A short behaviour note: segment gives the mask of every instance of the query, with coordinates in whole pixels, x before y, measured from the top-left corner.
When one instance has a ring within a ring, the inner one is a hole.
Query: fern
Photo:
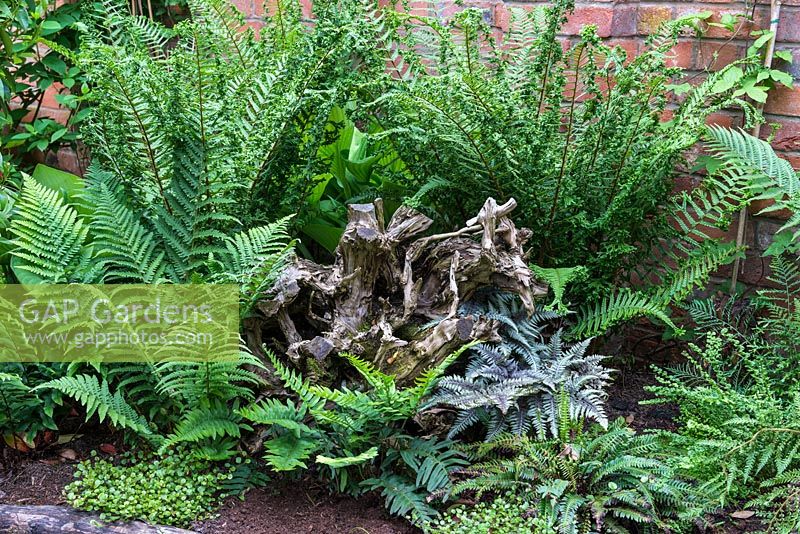
[[[338,491],[359,494],[366,489],[381,489],[391,514],[411,515],[419,522],[427,520],[434,512],[425,500],[430,491],[446,499],[450,486],[449,474],[466,464],[460,453],[453,448],[452,442],[410,437],[402,432],[402,425],[416,414],[421,399],[430,389],[446,366],[456,359],[460,351],[446,358],[444,363],[422,374],[416,385],[408,388],[398,388],[393,377],[380,372],[367,362],[351,354],[344,355],[364,381],[364,389],[352,389],[347,386],[335,389],[312,384],[295,371],[287,367],[271,352],[265,349],[265,353],[287,388],[297,395],[301,402],[266,400],[238,411],[248,421],[265,426],[266,437],[264,458],[274,471],[292,471],[306,468],[313,454],[321,476]]]
[[[174,430],[160,446],[159,454],[163,454],[168,449],[180,443],[197,443],[207,440],[217,440],[228,437],[238,439],[240,435],[240,425],[238,419],[227,406],[222,405],[210,408],[197,408],[185,414]],[[220,456],[224,458],[225,454]]]
[[[534,265],[530,268],[539,279],[547,284],[553,293],[554,298],[552,303],[548,305],[548,309],[555,310],[560,314],[564,314],[568,312],[568,306],[563,301],[566,288],[570,283],[581,280],[587,276],[586,270],[582,267],[560,268],[552,268],[546,269]]]
[[[143,437],[155,443],[161,440],[160,436],[155,435],[150,428],[146,419],[136,412],[134,408],[128,404],[121,391],[111,392],[108,384],[105,380],[101,381],[95,376],[82,375],[67,377],[62,377],[43,384],[37,387],[43,389],[52,388],[74,398],[85,407],[87,420],[96,414],[99,421],[103,422],[106,418],[115,426],[131,430]]]
[[[89,225],[98,255],[105,268],[107,281],[122,280],[137,280],[143,283],[155,283],[175,275],[167,264],[164,251],[153,235],[124,203],[119,185],[114,183],[106,173],[94,170],[89,175],[94,181],[87,191],[88,199],[93,208]]]
[[[435,516],[437,512],[426,502],[425,497],[416,492],[417,486],[400,476],[390,475],[379,478],[369,479],[362,482],[364,487],[371,490],[381,490],[381,495],[386,499],[386,507],[391,514],[410,517],[414,523],[423,523]]]
[[[495,492],[504,493],[510,491],[523,496],[531,508],[530,513],[558,526],[560,532],[583,532],[586,524],[598,531],[629,532],[663,532],[678,524],[679,518],[699,503],[690,485],[676,478],[668,466],[652,456],[659,447],[653,435],[636,436],[619,419],[606,430],[577,433],[569,443],[559,440],[538,441],[527,437],[503,434],[496,441],[468,446],[473,466],[462,471],[466,479],[455,483],[454,494]]]
[[[23,181],[23,189],[16,204],[17,214],[13,219],[9,229],[14,238],[12,242],[17,247],[13,252],[12,268],[20,280],[27,283],[36,283],[43,281],[55,283],[60,282],[91,282],[97,280],[97,270],[92,260],[93,253],[92,248],[86,245],[88,228],[75,209],[64,202],[59,192],[47,188],[30,177]]]
[[[800,401],[800,396],[794,386],[785,387],[773,377],[769,357],[759,353],[765,349],[752,342],[758,337],[731,334],[725,327],[716,332],[707,333],[703,345],[690,345],[687,365],[678,369],[656,370],[659,385],[647,388],[658,396],[648,403],[673,402],[680,406],[682,427],[678,433],[664,435],[684,453],[681,468],[687,475],[695,478],[724,504],[740,498],[752,498],[762,484],[797,467],[800,460],[800,428],[794,411]]]
[[[800,222],[798,198],[800,194],[800,179],[788,161],[778,157],[770,145],[765,141],[754,137],[744,132],[712,126],[708,130],[708,146],[713,155],[723,161],[724,169],[746,175],[750,181],[749,188],[758,200],[768,200],[772,202],[759,213],[766,214],[783,209],[789,209],[793,215],[785,224],[782,229],[792,228]],[[794,239],[799,236],[795,231]]]
[[[414,175],[434,185],[423,192],[448,225],[459,219],[458,212],[479,208],[475,203],[488,196],[517,199],[520,205],[515,220],[533,231],[533,261],[542,268],[541,278],[553,277],[554,305],[564,311],[565,297],[580,303],[605,298],[611,308],[619,302],[612,289],[638,278],[646,283],[635,310],[625,302],[614,320],[593,325],[604,329],[583,334],[600,333],[623,319],[644,315],[662,319],[669,305],[683,300],[688,289],[704,285],[709,270],[731,260],[731,254],[710,256],[702,266],[699,258],[686,259],[686,252],[696,245],[686,233],[669,227],[672,212],[694,217],[692,205],[704,205],[699,192],[684,204],[673,194],[672,168],[705,131],[706,114],[731,106],[742,107],[750,119],[758,120],[754,108],[738,96],[735,89],[718,90],[719,80],[737,71],[755,77],[759,68],[753,56],[713,74],[688,92],[668,123],[659,120],[671,97],[671,80],[681,72],[668,66],[672,49],[683,33],[697,28],[699,16],[687,16],[661,25],[636,57],[628,57],[622,49],[605,45],[590,26],[564,50],[557,37],[575,3],[564,0],[536,10],[514,11],[508,33],[499,35],[488,26],[478,9],[468,8],[451,16],[449,24],[419,12],[436,12],[436,5],[426,4],[410,13],[385,13],[388,38],[378,43],[387,48],[398,82],[376,102],[387,118],[380,118],[400,156]],[[703,212],[728,211],[726,195],[718,195],[710,178],[704,190],[715,190]],[[584,266],[587,276],[574,280],[566,292],[561,277],[575,263]],[[642,262],[655,273],[666,264],[672,267],[663,279],[637,276]],[[726,184],[727,190],[741,196],[734,184]]]
[[[630,290],[622,289],[596,302],[594,306],[588,305],[581,308],[575,325],[571,331],[571,335],[579,337],[601,333],[606,331],[612,326],[639,316],[649,316],[657,318],[668,325],[677,328],[664,311],[663,302]]]
[[[559,402],[562,397],[567,401],[566,418],[570,420],[590,419],[603,425],[607,424],[604,405],[606,394],[604,390],[611,373],[600,365],[603,357],[585,354],[589,340],[570,346],[563,344],[561,330],[557,331],[546,341],[544,331],[547,322],[557,316],[549,312],[539,312],[528,318],[519,303],[502,294],[488,296],[484,304],[478,301],[465,305],[462,313],[485,315],[500,322],[501,343],[494,345],[480,345],[472,349],[464,376],[446,376],[437,382],[437,389],[424,406],[446,405],[459,411],[449,434],[451,438],[479,422],[486,425],[486,439],[493,439],[506,430],[520,435],[535,431],[539,435],[556,435],[561,417]]]

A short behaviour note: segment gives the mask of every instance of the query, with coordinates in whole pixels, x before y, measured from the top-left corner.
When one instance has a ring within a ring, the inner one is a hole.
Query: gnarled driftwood
[[[508,215],[517,206],[514,198],[501,205],[489,197],[477,216],[469,220],[464,228],[454,232],[420,237],[433,223],[428,217],[408,207],[399,208],[384,228],[383,202],[379,198],[371,204],[350,204],[348,224],[337,248],[334,265],[326,266],[298,258],[287,268],[270,292],[271,298],[257,304],[262,317],[248,326],[257,330],[255,341],[260,342],[262,333],[278,329],[284,338],[277,341],[292,361],[301,368],[326,366],[329,355],[342,351],[350,351],[372,361],[383,371],[396,375],[400,381],[411,379],[471,339],[491,339],[496,336],[496,323],[485,318],[463,317],[457,314],[460,303],[470,298],[476,290],[491,286],[518,294],[526,306],[532,310],[535,297],[546,294],[546,287],[536,282],[523,257],[523,245],[530,235],[528,229],[517,229]]]

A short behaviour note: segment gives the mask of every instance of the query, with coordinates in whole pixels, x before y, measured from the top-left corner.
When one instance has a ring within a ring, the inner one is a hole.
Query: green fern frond
[[[81,282],[85,283],[97,280],[97,266],[91,266],[93,251],[86,243],[89,229],[73,207],[65,203],[60,193],[48,188],[31,178],[26,178],[23,183],[22,190],[16,203],[17,215],[13,219],[9,229],[14,238],[12,242],[17,248],[10,252],[13,256],[12,267],[20,280],[27,283],[35,283],[41,281],[53,283]]]
[[[37,387],[37,389],[55,389],[75,399],[85,407],[87,420],[96,414],[100,423],[107,419],[114,425],[131,430],[153,442],[161,441],[160,436],[154,435],[150,428],[146,419],[136,412],[134,408],[127,403],[121,391],[110,392],[108,383],[104,380],[100,382],[96,376],[82,375],[64,377],[47,382]]]
[[[371,490],[381,490],[381,495],[386,499],[386,507],[391,515],[410,516],[415,523],[425,523],[435,516],[437,512],[427,503],[425,497],[416,492],[416,486],[399,475],[389,475],[383,477],[364,480],[361,484]]]
[[[627,289],[622,289],[604,297],[593,306],[584,306],[579,309],[575,325],[569,333],[576,337],[588,337],[605,332],[612,326],[639,316],[648,316],[656,318],[673,328],[678,329],[664,311],[665,305],[662,299]]]
[[[156,283],[170,277],[171,271],[165,261],[165,252],[161,249],[160,244],[140,220],[125,204],[119,187],[115,187],[107,174],[92,168],[89,174],[92,181],[87,190],[87,199],[93,210],[89,225],[98,259],[103,264],[107,281],[133,281],[145,283]]]
[[[200,443],[205,440],[212,440],[227,437],[240,438],[240,425],[238,419],[227,406],[219,406],[214,408],[201,408],[195,409],[185,414],[174,430],[161,445],[158,454],[162,454],[168,449],[180,443]]]

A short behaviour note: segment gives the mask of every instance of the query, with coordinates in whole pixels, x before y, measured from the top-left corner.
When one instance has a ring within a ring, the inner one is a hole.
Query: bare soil
[[[357,499],[333,496],[306,481],[299,481],[292,484],[286,483],[252,491],[246,494],[244,502],[238,499],[230,499],[219,511],[219,517],[195,526],[196,530],[204,534],[230,533],[234,534],[298,534],[302,533],[349,534],[402,534],[419,532],[402,519],[389,517],[383,508],[381,500],[375,495],[367,495]]]

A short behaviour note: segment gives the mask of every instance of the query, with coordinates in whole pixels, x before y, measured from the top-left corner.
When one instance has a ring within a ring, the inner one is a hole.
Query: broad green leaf
[[[316,462],[322,464],[327,465],[335,469],[364,463],[376,457],[378,453],[378,447],[373,447],[356,456],[352,456],[333,458],[321,455],[316,456]]]
[[[737,66],[734,66],[727,69],[722,76],[722,77],[715,82],[711,89],[712,93],[718,94],[729,90],[735,86],[740,81],[744,75],[742,69]]]
[[[32,178],[42,185],[50,189],[60,192],[66,196],[68,200],[74,200],[84,189],[84,182],[80,177],[74,174],[41,164],[37,164],[32,174]],[[68,130],[63,129],[62,136]]]
[[[786,87],[793,88],[793,77],[788,73],[774,69],[770,71],[770,76],[773,80],[786,86]]]

